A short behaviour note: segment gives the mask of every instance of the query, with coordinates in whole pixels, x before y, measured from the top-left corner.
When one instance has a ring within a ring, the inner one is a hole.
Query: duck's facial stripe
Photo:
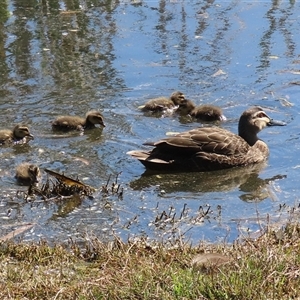
[[[266,113],[262,111],[260,113],[259,111],[256,115],[255,113],[255,118],[259,118],[263,119],[266,118],[270,119]]]

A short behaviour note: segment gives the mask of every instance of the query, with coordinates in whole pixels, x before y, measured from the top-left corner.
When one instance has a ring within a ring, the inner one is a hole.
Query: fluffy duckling
[[[86,114],[86,118],[82,118],[77,116],[62,116],[58,117],[54,122],[53,120],[52,127],[53,129],[66,131],[73,130],[82,130],[95,128],[95,124],[99,124],[103,127],[105,127],[102,114],[100,112],[96,111],[90,111]]]
[[[39,167],[33,164],[27,163],[21,163],[23,164],[18,165],[16,169],[16,173],[15,177],[17,180],[19,184],[25,185],[29,185],[38,183],[40,175],[40,172]]]
[[[178,113],[187,115],[188,114],[193,117],[199,120],[204,121],[225,121],[226,117],[224,116],[221,108],[213,105],[207,104],[196,106],[193,102],[193,101],[185,99],[180,104],[178,109]]]
[[[32,134],[31,135],[27,126],[22,125],[18,124],[20,125],[16,125],[13,130],[6,129],[0,130],[0,145],[4,145],[21,142],[27,142],[27,138],[30,139],[34,139],[33,135]]]
[[[184,94],[179,91],[175,91],[177,92],[172,93],[170,97],[169,98],[165,97],[161,97],[153,99],[150,100],[143,105],[139,107],[141,110],[145,111],[149,111],[156,112],[165,110],[169,109],[173,109],[180,105],[180,104],[185,98]]]

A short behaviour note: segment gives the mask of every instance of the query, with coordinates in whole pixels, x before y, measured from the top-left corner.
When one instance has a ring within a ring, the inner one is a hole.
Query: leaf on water
[[[294,82],[290,82],[289,85],[300,85],[300,81],[292,81]]]
[[[79,161],[85,164],[85,165],[89,165],[90,164],[89,161],[80,157],[73,156],[73,158],[75,161]]]
[[[279,98],[280,103],[284,106],[287,107],[292,107],[294,104],[289,101],[285,98],[281,97],[283,98]]]
[[[18,228],[12,232],[2,237],[0,237],[0,242],[4,242],[9,240],[22,233],[30,229],[34,226],[35,226],[35,223],[31,224],[29,224],[22,226],[19,228]]]
[[[220,69],[212,75],[212,77],[216,77],[221,75],[225,75],[227,73]]]
[[[76,186],[85,189],[96,190],[90,186],[87,185],[79,181],[66,176],[50,170],[48,169],[44,169],[47,173],[53,176],[58,180],[66,185],[71,186]]]
[[[300,71],[298,70],[299,71],[293,70],[289,72],[296,75],[300,75]]]
[[[69,10],[67,11],[60,11],[60,14],[74,14],[81,13],[81,11],[79,10]]]
[[[297,75],[300,75],[300,70],[290,70],[282,69],[284,70],[279,70],[278,73],[289,73]]]

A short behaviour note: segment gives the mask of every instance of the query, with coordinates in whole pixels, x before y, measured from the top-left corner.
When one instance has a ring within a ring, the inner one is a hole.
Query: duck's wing
[[[249,150],[249,146],[245,140],[229,131],[221,128],[215,127],[202,127],[204,128],[195,129],[175,135],[174,137],[166,138],[154,143],[146,143],[155,147],[156,151],[163,153],[168,153],[171,157],[173,153],[179,155],[190,155],[194,153],[202,152],[207,153],[214,153],[222,155],[226,155],[230,156],[235,155],[242,155],[246,154]]]

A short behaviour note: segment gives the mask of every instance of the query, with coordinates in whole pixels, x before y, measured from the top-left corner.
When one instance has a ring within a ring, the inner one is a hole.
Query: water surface
[[[300,164],[299,151],[299,92],[300,76],[299,7],[292,1],[252,2],[244,1],[80,1],[50,1],[45,2],[9,0],[7,10],[1,11],[0,36],[0,127],[11,128],[18,122],[27,123],[36,139],[28,144],[1,148],[0,159],[1,214],[0,219],[1,236],[26,223],[35,223],[32,229],[24,233],[21,238],[27,240],[46,239],[52,241],[96,235],[106,239],[115,234],[125,238],[138,234],[154,238],[183,236],[196,242],[203,238],[211,241],[230,240],[256,230],[269,221],[276,222],[288,216],[288,207],[298,203],[299,188],[297,176]],[[137,107],[152,97],[169,95],[178,89],[198,104],[211,103],[222,107],[228,120],[222,124],[214,124],[236,132],[239,115],[251,105],[261,105],[272,117],[288,122],[286,127],[266,128],[259,136],[268,143],[271,153],[267,164],[246,168],[239,168],[214,173],[170,174],[144,174],[145,169],[139,162],[126,155],[127,151],[143,148],[143,142],[160,139],[168,132],[179,132],[203,125],[177,116],[153,117],[144,115]],[[100,191],[96,192],[93,199],[86,198],[67,202],[35,200],[27,203],[15,192],[26,189],[17,185],[14,179],[14,168],[22,161],[34,162],[41,167],[64,173],[97,188],[106,184],[108,177],[120,173],[118,179],[125,191],[121,199],[113,195],[104,198]],[[98,128],[82,135],[76,132],[68,135],[52,132],[50,124],[56,116],[67,114],[84,116],[91,109],[100,110],[105,117],[106,126],[103,130]],[[284,204],[287,208],[283,210],[278,208]]]

